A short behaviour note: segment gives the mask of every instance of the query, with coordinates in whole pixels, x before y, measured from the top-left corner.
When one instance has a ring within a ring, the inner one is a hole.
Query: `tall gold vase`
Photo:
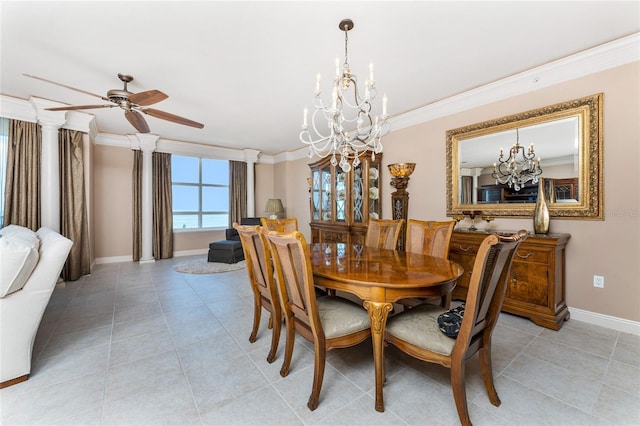
[[[550,219],[544,187],[544,178],[539,178],[538,189],[538,194],[533,216],[534,233],[538,234],[547,234],[549,230]]]

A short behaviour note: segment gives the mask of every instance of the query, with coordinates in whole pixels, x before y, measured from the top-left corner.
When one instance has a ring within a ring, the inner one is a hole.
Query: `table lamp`
[[[265,209],[266,214],[267,213],[271,213],[270,218],[271,219],[278,219],[278,213],[283,213],[284,211],[283,205],[281,199],[268,199]]]

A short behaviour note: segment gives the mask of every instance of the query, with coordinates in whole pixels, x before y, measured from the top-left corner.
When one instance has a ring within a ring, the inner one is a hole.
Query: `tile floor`
[[[265,362],[270,340],[265,313],[257,342],[248,343],[252,320],[252,299],[245,270],[212,275],[193,275],[174,272],[172,266],[188,258],[178,258],[141,265],[133,263],[97,265],[92,275],[56,287],[35,341],[32,375],[28,381],[0,391],[1,424],[6,425],[321,425],[457,425],[458,421],[446,369],[410,359],[390,346],[387,351],[387,380],[384,390],[386,412],[375,412],[373,396],[374,380],[370,342],[365,342],[354,348],[330,351],[319,406],[313,413],[306,406],[313,375],[312,347],[298,339],[289,377],[280,378],[284,335],[274,364]],[[502,405],[496,408],[489,403],[480,378],[477,356],[467,363],[467,391],[472,421],[477,425],[640,425],[640,337],[571,320],[558,332],[541,328],[524,319],[502,313],[494,334],[494,374]]]

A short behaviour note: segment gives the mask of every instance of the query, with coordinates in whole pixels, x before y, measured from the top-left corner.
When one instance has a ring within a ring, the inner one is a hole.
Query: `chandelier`
[[[358,89],[357,78],[351,71],[348,59],[348,32],[354,25],[350,19],[344,19],[338,25],[345,35],[345,58],[341,68],[336,57],[336,73],[330,102],[325,103],[320,96],[320,74],[317,74],[313,113],[310,120],[314,135],[309,132],[308,108],[304,108],[303,128],[299,136],[302,143],[309,145],[309,158],[315,154],[323,157],[332,156],[331,163],[334,167],[339,164],[344,173],[360,164],[360,158],[366,151],[371,151],[372,159],[384,150],[380,138],[389,132],[386,94],[382,100],[382,112],[380,116],[373,114],[373,102],[377,93],[373,72],[373,64],[369,64],[369,78],[364,85],[364,94]],[[340,155],[340,162],[335,156]]]
[[[501,147],[498,163],[494,163],[492,177],[496,179],[496,183],[507,184],[518,192],[525,184],[530,181],[535,184],[538,183],[538,176],[542,175],[542,170],[540,166],[540,157],[536,160],[533,146],[533,142],[525,153],[525,148],[519,144],[519,132],[516,128],[516,142],[510,149],[508,158],[504,158],[503,150]]]

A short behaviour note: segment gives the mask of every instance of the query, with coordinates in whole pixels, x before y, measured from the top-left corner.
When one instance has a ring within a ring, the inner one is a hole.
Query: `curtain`
[[[89,237],[85,190],[83,151],[83,136],[82,132],[65,129],[61,129],[59,133],[60,196],[61,214],[60,224],[61,234],[73,241],[73,245],[62,271],[62,276],[65,281],[74,281],[85,275],[90,273],[90,258]]]
[[[461,198],[460,202],[463,204],[473,204],[472,194],[473,178],[470,176],[461,176]]]
[[[152,180],[153,190],[153,255],[156,260],[173,257],[173,229],[172,206],[172,188],[171,165],[171,154],[165,153],[153,152],[153,176]]]
[[[229,161],[229,227],[231,227],[234,222],[241,223],[241,219],[247,216],[247,163],[238,161]]]
[[[27,227],[34,231],[38,229],[41,223],[40,208],[41,145],[42,141],[41,128],[37,123],[26,122],[17,120],[9,120],[9,139],[7,162],[7,171],[5,187],[5,210],[3,226],[13,224]]]
[[[142,150],[133,150],[134,158],[132,176],[132,194],[133,198],[132,202],[133,206],[132,216],[133,230],[133,246],[132,253],[133,261],[136,262],[140,260],[142,251],[142,184],[143,162]]]

